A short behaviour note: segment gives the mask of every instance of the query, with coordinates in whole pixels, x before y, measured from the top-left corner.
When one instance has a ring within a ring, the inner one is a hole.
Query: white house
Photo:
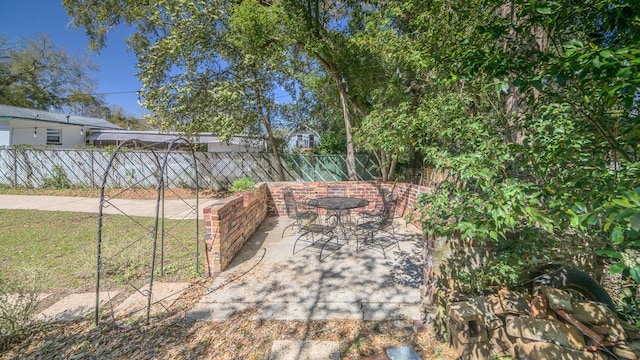
[[[290,132],[285,138],[287,150],[289,152],[299,152],[306,151],[313,148],[319,144],[320,140],[320,136],[318,132],[312,129],[305,125],[300,125]]]
[[[208,152],[226,153],[229,152],[257,152],[266,150],[266,143],[264,139],[246,136],[236,136],[223,141],[211,133],[200,133],[192,137],[188,137],[182,134],[174,132],[160,132],[156,130],[146,131],[104,129],[93,131],[88,138],[89,143],[98,147],[110,145],[118,145],[125,141],[134,140],[137,146],[146,147],[162,148],[174,140],[180,138],[185,138],[195,144],[206,144]]]
[[[91,131],[99,129],[120,129],[120,127],[102,119],[56,113],[40,110],[4,105],[0,105],[0,146],[21,145],[48,145],[60,148],[73,148],[79,145],[85,146],[87,134]]]

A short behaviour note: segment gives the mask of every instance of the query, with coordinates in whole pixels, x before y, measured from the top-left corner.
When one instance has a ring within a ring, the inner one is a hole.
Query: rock
[[[406,346],[398,348],[390,348],[386,350],[387,356],[392,360],[421,360],[417,353],[410,347]]]
[[[502,357],[515,358],[516,355],[515,350],[515,344],[513,340],[508,336],[504,327],[499,327],[489,331],[489,341],[491,348],[491,354],[497,356]]]
[[[477,303],[468,301],[451,304],[449,311],[449,315],[451,331],[453,339],[458,341],[461,344],[465,344],[483,342],[488,340],[485,323],[484,313],[484,309],[480,307]]]
[[[619,345],[614,348],[613,351],[616,356],[618,356],[623,359],[632,360],[639,360],[640,358],[638,354],[635,350],[628,346],[623,345]]]
[[[491,355],[483,309],[476,302],[468,301],[451,304],[449,311],[449,329],[452,345],[461,358],[470,360],[477,359],[486,359]]]
[[[592,301],[575,301],[572,306],[572,311],[570,311],[575,318],[582,322],[594,325],[598,325],[608,323],[608,320],[616,315],[604,304]]]
[[[502,306],[500,299],[497,295],[490,295],[485,298],[485,299],[487,306],[487,307],[491,308],[494,314],[498,316],[501,316],[507,314]]]
[[[521,294],[503,288],[498,291],[498,296],[503,309],[504,309],[505,313],[512,314],[522,314],[529,315],[529,305],[527,300],[525,296]]]
[[[580,350],[585,350],[586,346],[584,338],[576,328],[572,326],[550,320],[533,318],[524,316],[520,317],[515,317],[507,318],[506,325],[506,330],[507,334],[513,337],[522,338],[533,341],[540,341],[558,344],[559,345]]]
[[[533,342],[529,343],[518,343],[518,359],[525,360],[546,360],[550,359],[559,360],[593,360],[593,355],[586,351],[568,348],[555,344],[547,342]]]
[[[530,307],[530,313],[532,317],[537,318],[547,318],[547,308],[548,304],[546,296],[541,294],[537,294],[539,295],[534,296],[531,302]]]
[[[549,308],[556,310],[563,310],[569,312],[573,312],[572,304],[571,302],[572,298],[571,294],[566,291],[543,285],[542,288],[542,292],[547,299]]]
[[[625,341],[627,338],[626,333],[616,314],[612,311],[604,304],[592,301],[578,301],[573,304],[573,310],[572,315],[581,322],[598,326],[599,332],[603,332],[602,327],[606,327],[607,328],[605,340],[611,342]]]

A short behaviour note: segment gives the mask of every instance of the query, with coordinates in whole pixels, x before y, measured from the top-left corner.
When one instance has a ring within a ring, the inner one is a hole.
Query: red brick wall
[[[265,218],[267,213],[267,187],[266,183],[256,184],[256,192],[252,194],[236,195],[230,198],[226,203],[204,208],[206,254],[207,252],[208,268],[209,276],[217,274],[224,270],[249,238],[256,230]]]
[[[238,195],[231,197],[224,204],[204,208],[205,234],[209,276],[222,272],[260,225],[267,215],[274,216],[286,216],[283,195],[283,189],[289,187],[293,189],[296,198],[314,198],[327,196],[327,183],[345,187],[345,195],[370,200],[369,207],[353,210],[357,212],[365,210],[372,210],[381,200],[381,188],[389,189],[394,186],[393,182],[358,181],[341,182],[284,182],[262,183],[256,185],[256,192],[252,194]],[[395,183],[394,193],[398,194],[398,205],[396,209],[396,216],[403,217],[414,212],[413,208],[420,193],[432,191],[427,187],[403,183]],[[415,216],[412,222],[420,228],[419,216]]]
[[[332,184],[345,187],[346,191],[346,196],[358,197],[370,201],[370,205],[367,208],[355,209],[355,213],[365,210],[372,210],[376,204],[381,202],[381,188],[390,189],[394,184],[393,182],[357,181],[344,181],[340,182],[276,182],[268,183],[267,208],[268,215],[273,216],[286,216],[286,210],[284,205],[283,192],[284,187],[293,189],[294,194],[297,199],[306,198],[314,198],[327,196],[327,184]],[[395,183],[395,186],[394,191],[398,196],[398,205],[396,209],[396,216],[403,217],[414,212],[414,207],[420,193],[432,191],[431,188],[405,183]],[[415,214],[413,223],[419,227],[419,215]]]

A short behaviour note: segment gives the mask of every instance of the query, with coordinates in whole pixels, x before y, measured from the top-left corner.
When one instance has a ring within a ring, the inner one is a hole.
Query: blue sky
[[[137,96],[135,92],[141,88],[141,84],[135,76],[137,61],[134,54],[126,51],[126,45],[124,40],[128,34],[128,30],[124,27],[109,34],[107,46],[98,53],[91,53],[87,50],[88,40],[82,29],[76,30],[68,26],[70,19],[60,0],[0,0],[0,34],[15,42],[21,38],[30,39],[39,34],[48,33],[56,47],[62,47],[71,55],[89,54],[92,62],[99,65],[99,70],[90,75],[97,81],[97,93],[121,93],[119,94],[109,94],[104,97],[107,103],[120,106],[129,114],[139,117],[148,112],[137,104]]]

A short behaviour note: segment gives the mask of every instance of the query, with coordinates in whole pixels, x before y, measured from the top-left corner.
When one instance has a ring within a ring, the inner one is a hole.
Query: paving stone
[[[36,320],[53,321],[72,321],[88,314],[95,310],[96,295],[94,291],[90,293],[70,294],[54,304],[36,316]],[[100,305],[101,307],[120,292],[115,291],[109,292],[100,292],[99,295]]]
[[[271,353],[269,360],[340,360],[339,343],[335,341],[313,341],[283,340],[275,340],[272,346]]]
[[[168,283],[154,282],[151,301],[151,314],[155,315],[159,313],[167,311],[185,290],[189,287],[190,283]],[[146,310],[148,299],[147,295],[149,287],[147,283],[138,293],[137,291],[116,307],[114,311],[116,317],[142,316],[146,316]]]

